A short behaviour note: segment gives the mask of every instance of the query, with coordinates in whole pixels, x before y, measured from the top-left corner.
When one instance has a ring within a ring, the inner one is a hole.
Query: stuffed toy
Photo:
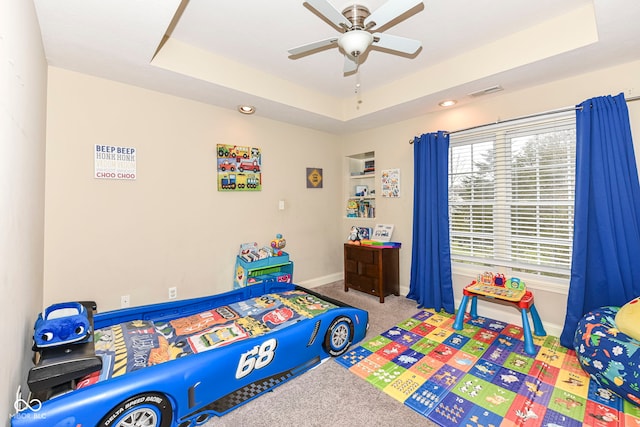
[[[358,231],[358,227],[354,226],[353,226],[350,231],[348,238],[349,243],[350,242],[353,242],[360,241],[359,233]]]
[[[622,307],[620,308],[615,317],[615,323],[618,329],[623,333],[640,342],[640,296],[630,301]]]
[[[51,305],[42,313],[40,313],[34,327],[34,340],[36,348],[43,348],[84,341],[88,339],[91,333],[91,326],[89,321],[86,307],[80,303],[76,302],[69,302]]]

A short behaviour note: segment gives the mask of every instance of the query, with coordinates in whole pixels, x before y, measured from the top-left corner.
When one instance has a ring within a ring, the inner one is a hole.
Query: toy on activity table
[[[509,279],[506,283],[505,287],[510,289],[519,290],[526,290],[526,288],[525,283],[518,278],[513,277]]]
[[[500,273],[496,274],[489,272],[485,272],[478,275],[475,282],[479,284],[490,286],[504,286],[506,282],[505,275]]]
[[[505,278],[504,274],[494,274],[490,272],[486,272],[477,276],[477,280],[474,281],[466,288],[470,291],[483,295],[511,301],[519,301],[524,295],[526,291],[526,287],[524,282],[518,278],[513,277],[509,279]]]
[[[493,273],[489,272],[485,272],[483,273],[478,275],[476,282],[480,284],[487,285],[494,285],[494,277]]]
[[[525,354],[535,355],[536,351],[528,318],[529,313],[533,322],[535,335],[540,336],[546,335],[543,325],[535,307],[533,293],[527,290],[524,282],[518,278],[513,277],[507,280],[503,274],[495,274],[487,272],[481,274],[470,284],[463,288],[463,296],[453,326],[454,330],[462,330],[468,303],[471,298],[471,308],[469,314],[472,319],[478,319],[477,306],[477,297],[483,297],[491,301],[499,300],[516,306],[521,312]]]

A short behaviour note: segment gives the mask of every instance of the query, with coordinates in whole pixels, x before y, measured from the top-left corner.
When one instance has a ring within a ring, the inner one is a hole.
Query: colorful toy
[[[358,227],[354,226],[353,226],[350,231],[348,238],[348,241],[351,242],[355,242],[360,240],[358,231]]]
[[[51,305],[43,313],[39,314],[34,327],[34,340],[36,348],[42,348],[85,341],[90,335],[91,328],[86,309],[81,303],[75,302],[68,302]]]
[[[505,275],[500,273],[499,273],[494,276],[494,285],[497,286],[504,286],[506,282]]]
[[[272,254],[275,256],[281,256],[283,252],[282,253],[282,249],[286,246],[286,241],[283,237],[282,234],[276,234],[276,238],[275,239],[271,241]]]
[[[503,286],[487,285],[478,283],[474,281],[464,289],[466,289],[477,294],[509,301],[518,301],[525,295],[526,289],[513,289]]]
[[[507,286],[511,281],[515,281],[512,289],[525,289],[523,288],[519,288],[520,279],[514,278],[507,280],[504,274],[500,273],[495,274],[491,272],[484,272],[483,274],[479,274],[474,282],[480,285],[491,286],[503,287]],[[524,283],[521,284],[524,286]]]
[[[358,215],[358,204],[356,200],[349,200],[347,203],[347,217],[357,217]]]
[[[510,301],[519,301],[525,295],[526,289],[524,282],[519,279],[514,277],[507,280],[503,273],[494,274],[490,272],[485,272],[477,276],[477,280],[474,280],[471,284],[467,286],[467,289],[478,294]]]
[[[508,280],[507,279],[506,286],[507,288],[515,290],[521,290],[521,291],[526,289],[525,283],[518,278],[513,277]]]
[[[479,296],[491,301],[499,300],[516,306],[521,312],[523,333],[524,335],[524,347],[525,353],[535,356],[536,352],[528,316],[530,313],[534,327],[534,334],[538,336],[545,336],[546,333],[534,303],[534,297],[532,292],[525,289],[523,282],[516,278],[508,279],[506,286],[498,286],[491,284],[481,283],[474,281],[463,289],[463,296],[453,325],[453,329],[458,330],[462,330],[469,299],[471,299],[471,308],[469,312],[471,319],[477,319],[477,300]],[[484,273],[483,278],[488,273]]]
[[[477,283],[485,285],[493,285],[494,283],[494,274],[491,272],[485,272],[482,274],[478,275],[477,279]]]

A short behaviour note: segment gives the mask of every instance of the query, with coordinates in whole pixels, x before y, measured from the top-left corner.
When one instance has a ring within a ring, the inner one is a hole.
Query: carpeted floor
[[[372,426],[389,427],[414,426],[437,426],[423,416],[367,383],[351,373],[333,359],[328,359],[325,363],[288,382],[219,418],[215,418],[206,423],[206,427],[235,427],[239,426],[254,427],[293,426],[306,427],[325,426],[348,427]],[[354,291],[345,292],[342,281],[314,288],[315,291],[368,311],[370,318],[370,326],[365,340],[371,339],[414,314],[417,310],[415,301],[409,300],[404,297],[391,296],[386,298],[385,303],[380,304],[377,297]]]
[[[640,425],[640,408],[601,387],[582,370],[573,351],[560,346],[558,337],[535,337],[536,355],[525,353],[521,327],[486,318],[468,319],[462,330],[453,330],[454,315],[423,310],[376,337],[367,340],[336,360],[356,376],[441,426],[583,426],[621,426]]]

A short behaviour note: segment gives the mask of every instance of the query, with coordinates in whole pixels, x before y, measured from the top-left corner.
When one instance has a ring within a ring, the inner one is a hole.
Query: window
[[[575,177],[575,114],[571,112],[513,121],[452,134],[450,138],[449,163],[449,207],[451,254],[452,262],[480,265],[492,270],[511,274],[526,273],[559,278],[569,278],[573,235]]]

